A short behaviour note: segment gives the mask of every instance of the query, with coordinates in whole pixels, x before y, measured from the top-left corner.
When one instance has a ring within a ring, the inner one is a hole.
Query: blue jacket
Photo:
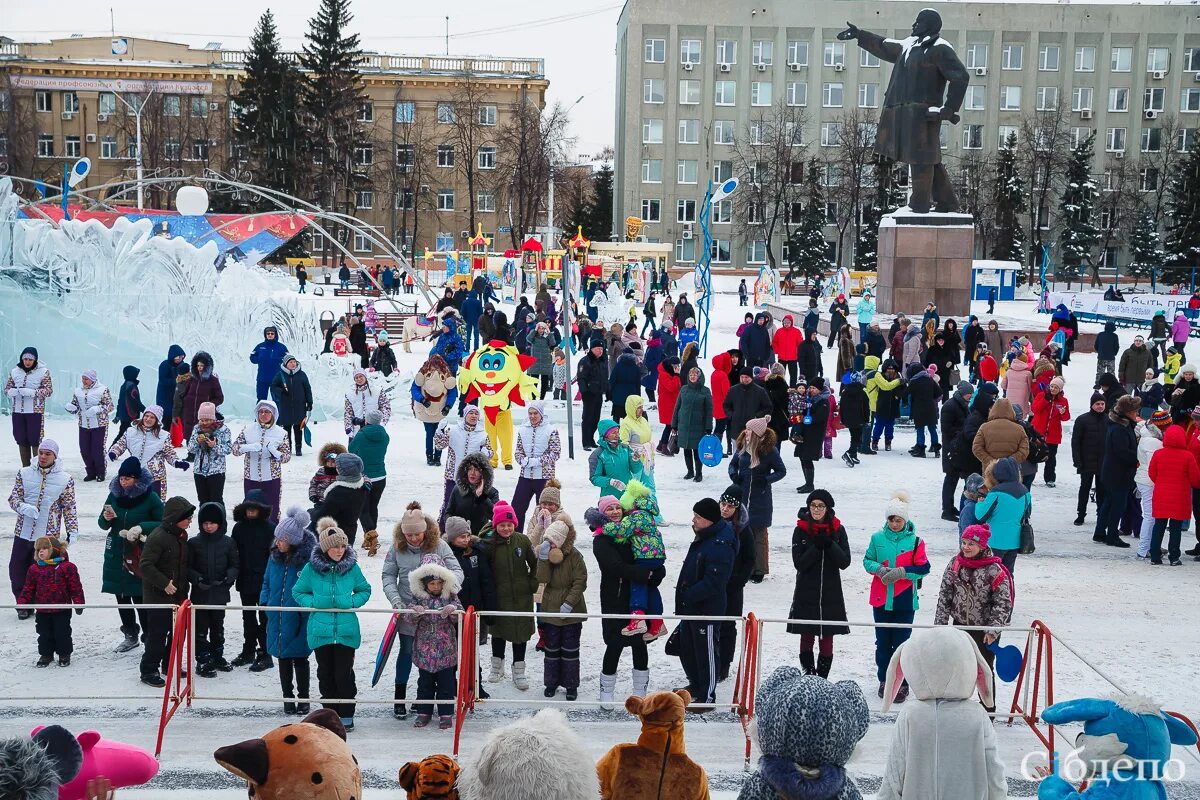
[[[306,530],[304,540],[284,555],[272,545],[259,599],[259,605],[300,608],[291,592],[301,572],[308,563],[317,544],[315,536]],[[267,617],[266,648],[270,655],[277,658],[307,658],[311,652],[307,637],[308,613],[299,611],[293,612],[265,611]]]
[[[458,332],[456,324],[443,324],[443,330],[439,334],[436,342],[430,352],[431,355],[438,355],[442,357],[450,368],[452,373],[456,375],[465,355],[466,346]]]
[[[672,358],[679,357],[679,344],[674,335],[667,328],[663,328],[658,331],[658,336],[661,341],[663,356],[665,358]]]
[[[1117,327],[1113,321],[1106,322],[1104,331],[1096,335],[1095,344],[1094,348],[1098,359],[1103,360],[1115,361],[1120,349],[1119,340],[1115,331]]]
[[[483,304],[479,297],[475,292],[470,292],[463,301],[460,310],[461,315],[468,326],[473,326],[477,325],[483,311]]]
[[[703,615],[724,616],[726,609],[726,588],[732,573],[737,547],[732,527],[727,521],[721,520],[715,524],[696,532],[678,576],[675,594],[675,613],[681,615]]]
[[[174,405],[174,397],[177,376],[186,373],[189,369],[189,365],[185,360],[175,365],[174,359],[185,355],[183,348],[177,344],[171,344],[167,356],[159,365],[155,400],[155,404],[159,406],[164,410],[164,414],[169,416]]]
[[[773,359],[773,352],[771,346],[771,338],[766,325],[760,325],[759,321],[764,318],[761,313],[756,316],[754,323],[745,329],[739,341],[738,347],[741,351],[743,356],[743,364],[748,367],[769,365]]]
[[[614,404],[620,408],[624,408],[625,401],[629,396],[640,394],[641,380],[641,370],[638,364],[636,356],[630,353],[624,353],[619,357],[610,374],[609,383],[609,393]]]
[[[654,392],[657,388],[658,378],[658,366],[665,360],[664,349],[660,339],[653,335],[648,340],[643,362],[647,374],[642,377],[641,385]]]
[[[1017,550],[1020,546],[1020,523],[1031,506],[1029,493],[1021,482],[1018,465],[1012,457],[1005,457],[997,461],[993,468],[993,475],[997,483],[986,496],[976,503],[974,511],[977,522],[987,524],[991,531],[989,546],[994,550]]]
[[[250,356],[250,362],[257,365],[257,384],[268,386],[280,371],[284,358],[287,353],[287,346],[278,340],[278,330],[273,326],[269,326],[263,330],[264,340],[256,345]],[[274,331],[276,336],[275,341],[266,341],[266,331]]]
[[[686,344],[698,342],[699,338],[699,329],[695,327],[688,327],[686,326],[680,329],[678,337],[678,342],[681,347],[686,347]]]

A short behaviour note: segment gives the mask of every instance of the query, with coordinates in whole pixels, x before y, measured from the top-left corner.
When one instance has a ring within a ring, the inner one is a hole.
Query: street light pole
[[[152,84],[144,98],[136,107],[127,100],[114,84],[111,91],[126,107],[133,111],[135,118],[135,161],[137,188],[137,206],[139,211],[144,210],[144,183],[142,134],[141,122],[143,110],[155,88]]]

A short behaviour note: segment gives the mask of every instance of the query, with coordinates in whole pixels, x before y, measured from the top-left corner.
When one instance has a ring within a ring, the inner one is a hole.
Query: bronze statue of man
[[[855,39],[861,48],[894,65],[879,120],[875,148],[878,155],[911,165],[910,209],[917,213],[958,211],[958,201],[942,162],[939,138],[941,121],[959,122],[958,114],[968,83],[968,74],[951,45],[939,37],[943,21],[935,10],[927,8],[920,11],[912,27],[912,35],[902,40],[888,39],[849,24],[846,30],[837,35],[840,40]]]

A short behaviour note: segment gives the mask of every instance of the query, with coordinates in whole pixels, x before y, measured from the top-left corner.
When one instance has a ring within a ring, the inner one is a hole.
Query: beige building
[[[694,263],[702,243],[697,214],[709,177],[723,179],[734,171],[734,139],[745,137],[755,116],[779,105],[803,110],[805,121],[799,158],[827,160],[838,146],[837,126],[851,113],[873,120],[883,100],[891,67],[836,36],[848,20],[862,28],[898,38],[906,37],[923,2],[847,0],[766,4],[744,0],[626,0],[617,29],[614,220],[640,215],[650,241],[675,242],[677,263]],[[1129,172],[1138,192],[1160,193],[1170,169],[1153,165],[1171,161],[1161,153],[1191,146],[1200,123],[1200,16],[1196,5],[1127,4],[1119,5],[942,2],[936,5],[944,20],[943,34],[973,75],[959,126],[943,125],[943,158],[952,174],[964,161],[993,155],[1001,141],[1033,116],[1058,108],[1064,124],[1064,148],[1096,132],[1096,176],[1103,182],[1106,176]],[[713,225],[713,264],[755,268],[766,261],[766,247],[781,255],[784,239],[778,232],[770,243],[746,221],[722,211]],[[843,238],[838,261],[853,264],[853,236]],[[1122,242],[1114,241],[1106,260],[1123,258]],[[826,236],[835,246],[838,230],[830,225]],[[1056,216],[1057,199],[1048,209]]]
[[[19,43],[0,39],[0,173],[60,184],[63,164],[87,155],[93,161],[87,187],[135,178],[139,119],[145,175],[184,176],[213,172],[247,183],[255,180],[233,139],[231,121],[246,53],[213,43],[201,50],[177,43],[117,36],[60,39],[45,43]],[[542,60],[483,57],[435,57],[365,53],[361,66],[364,99],[358,118],[364,135],[355,148],[354,164],[363,179],[353,196],[354,214],[412,253],[463,246],[472,210],[485,235],[505,237],[506,219],[500,178],[503,155],[497,141],[519,102],[543,106],[547,85]],[[170,207],[169,192],[150,189],[145,200],[146,207]],[[137,193],[132,189],[105,198],[111,204],[135,205]],[[373,253],[369,242],[359,237],[349,245],[363,257]],[[460,123],[459,108],[469,108],[470,124]]]

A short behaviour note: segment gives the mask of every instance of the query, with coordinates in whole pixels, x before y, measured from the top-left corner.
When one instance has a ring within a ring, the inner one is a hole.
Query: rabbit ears
[[[992,670],[979,648],[966,632],[947,627],[917,630],[909,640],[900,645],[890,660],[886,673],[882,711],[887,712],[891,707],[902,684],[907,680],[916,697],[922,699],[929,697],[966,699],[975,691],[986,707],[994,704],[994,679]],[[902,662],[907,662],[907,675]]]

